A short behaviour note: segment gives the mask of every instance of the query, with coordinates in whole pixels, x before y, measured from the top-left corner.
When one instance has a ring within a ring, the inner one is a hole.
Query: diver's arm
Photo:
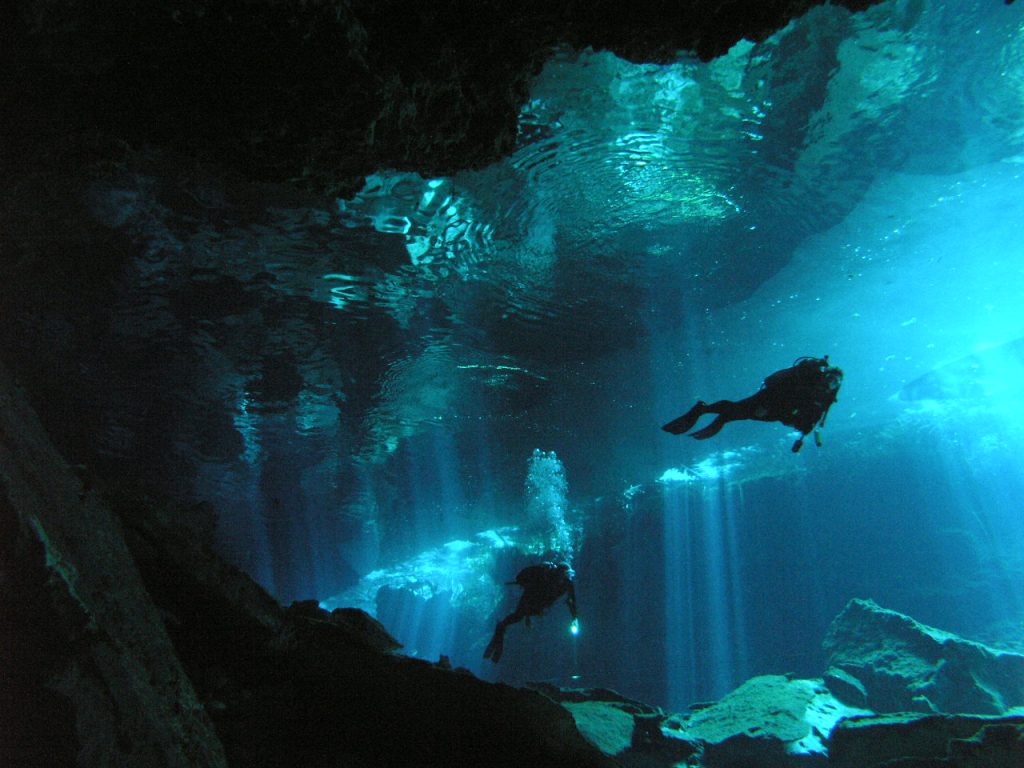
[[[817,423],[816,428],[819,429],[825,427],[826,418],[831,404],[829,404],[824,410],[820,418]]]
[[[577,618],[576,594],[575,593],[574,584],[571,580],[568,582],[567,593],[567,604],[571,614],[574,619]]]
[[[823,428],[825,425],[826,418],[831,407],[837,400],[838,390],[836,389],[831,392],[829,396],[828,401],[825,405],[820,418],[817,423],[818,428]]]

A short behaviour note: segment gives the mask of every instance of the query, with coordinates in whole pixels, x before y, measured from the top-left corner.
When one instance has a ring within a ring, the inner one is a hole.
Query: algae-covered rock
[[[916,711],[942,713],[1003,714],[1007,709],[1024,704],[1024,655],[995,649],[922,624],[898,612],[881,608],[871,600],[851,600],[831,626],[823,646],[830,654],[830,685],[840,682],[833,690],[846,701],[855,700],[856,682],[864,689],[867,707],[878,712]]]
[[[768,735],[784,742],[797,741],[809,733],[810,727],[804,719],[804,712],[815,694],[814,683],[804,680],[791,680],[783,676],[772,675],[757,677],[747,681],[720,701],[698,711],[688,721],[688,732],[709,743],[719,743],[742,734],[758,738]]]
[[[827,756],[824,740],[836,722],[845,716],[864,711],[846,708],[826,689],[820,680],[791,679],[785,676],[772,675],[752,678],[718,702],[695,712],[682,724],[687,736],[703,743],[703,766],[727,768],[785,766],[817,766],[826,764]]]

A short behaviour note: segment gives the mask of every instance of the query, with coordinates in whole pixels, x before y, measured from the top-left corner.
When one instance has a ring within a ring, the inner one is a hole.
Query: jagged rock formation
[[[833,768],[880,768],[897,764],[902,768],[1015,768],[1024,762],[1024,717],[926,716],[892,714],[843,720],[834,730],[829,740],[830,764]]]
[[[628,698],[608,689],[562,689],[546,684],[533,684],[532,687],[558,702],[570,712],[584,737],[623,766],[641,766],[691,764],[698,758],[702,743],[681,732],[662,710]]]
[[[438,175],[491,162],[513,147],[517,117],[530,81],[556,43],[606,48],[633,60],[663,61],[686,49],[710,60],[743,38],[761,40],[819,2],[812,0],[671,3],[653,0],[624,7],[617,3],[383,3],[337,0],[200,3],[53,3],[19,0],[0,17],[0,69],[13,74],[0,85],[0,132],[19,138],[6,143],[12,152],[39,141],[51,143],[61,135],[99,132],[112,140],[102,151],[116,152],[117,143],[158,145],[237,170],[251,179],[294,183],[320,190],[354,192],[364,174],[388,166]],[[848,9],[863,9],[878,0],[841,0]]]
[[[569,709],[585,737],[624,766],[700,765],[709,768],[804,768],[811,766],[839,768],[879,768],[898,765],[903,768],[1017,768],[1024,759],[1024,716],[924,715],[909,713],[877,715],[845,707],[828,693],[819,680],[804,680],[770,675],[751,679],[716,703],[694,707],[690,713],[670,715],[606,691],[560,691],[546,687],[541,689]]]
[[[751,678],[717,702],[692,706],[689,713],[669,714],[604,690],[574,691],[541,688],[572,712],[583,735],[623,765],[674,765],[683,761],[711,768],[805,768],[812,766],[843,768],[941,768],[1016,768],[1024,763],[1024,718],[1017,709],[999,710],[989,716],[958,714],[878,713],[863,707],[863,699],[885,703],[870,675],[863,684],[843,666],[831,667],[824,680],[772,675]],[[1024,683],[1024,675],[1015,666],[1014,654],[1000,654],[946,632],[925,627],[902,614],[880,608],[869,600],[853,600],[835,621],[826,643],[836,650],[832,661],[839,659],[840,638],[847,638],[845,657],[878,662],[882,670],[915,670],[943,687],[941,669],[960,670],[956,679],[975,681],[961,690],[964,707],[978,701],[976,688],[1000,684],[990,695],[1010,699],[1014,687]],[[922,647],[930,649],[928,666],[922,663]],[[962,667],[965,655],[975,662],[966,672]],[[908,688],[922,681],[915,678],[901,680]],[[891,700],[896,682],[886,690]]]
[[[830,670],[826,674],[834,693],[849,703],[867,707],[877,712],[909,711],[998,715],[1013,707],[1024,706],[1024,656],[994,649],[921,624],[900,613],[882,608],[870,600],[852,600],[832,624],[824,646],[830,654]]]

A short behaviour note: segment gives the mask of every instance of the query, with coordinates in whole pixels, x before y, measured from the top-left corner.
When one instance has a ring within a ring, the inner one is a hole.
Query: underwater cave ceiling
[[[157,464],[167,476],[167,444],[184,447],[186,464],[242,455],[237,395],[269,413],[283,412],[304,388],[317,402],[346,404],[353,454],[373,458],[436,417],[485,418],[496,409],[518,414],[542,398],[551,365],[567,366],[631,344],[645,329],[637,298],[652,276],[621,265],[620,252],[646,242],[651,253],[664,253],[655,208],[606,222],[590,191],[562,202],[579,220],[576,236],[559,235],[559,262],[539,268],[511,259],[482,268],[470,286],[444,262],[425,270],[407,241],[373,220],[372,179],[379,170],[416,172],[422,178],[484,167],[516,149],[522,130],[538,130],[540,139],[507,170],[462,180],[498,210],[542,173],[548,124],[521,124],[531,84],[558,46],[612,51],[630,61],[667,62],[688,50],[708,61],[743,39],[762,40],[820,2],[794,2],[586,3],[402,3],[274,2],[129,4],[15,2],[0,25],[0,67],[13,74],[0,84],[0,157],[8,192],[0,201],[5,246],[3,349],[66,451]],[[728,280],[703,280],[711,304],[744,294],[779,266],[743,228],[711,226],[703,250]],[[432,191],[394,176],[384,180],[391,200],[408,198],[416,215]],[[809,45],[809,58],[796,60],[824,77],[833,67],[829,45]],[[670,186],[649,196],[638,178],[633,194],[663,207],[681,205]],[[693,193],[700,211],[732,204],[717,191]],[[488,393],[486,404],[460,399],[461,382]],[[335,195],[349,198],[351,223],[334,219]],[[801,231],[769,234],[779,254]],[[848,0],[834,5],[860,11],[873,2]],[[74,403],[75,420],[69,418],[53,403]],[[606,183],[594,165],[594,190]],[[783,125],[776,147],[791,140]],[[551,227],[531,219],[530,232]]]
[[[7,147],[51,141],[58,135],[97,130],[106,137],[104,145],[161,146],[202,162],[232,169],[248,179],[284,183],[321,193],[348,195],[360,189],[363,177],[382,166],[436,176],[489,164],[514,149],[519,111],[528,96],[528,86],[556,45],[609,50],[630,61],[669,62],[681,51],[691,51],[706,61],[722,54],[741,39],[760,41],[820,2],[812,0],[714,0],[619,2],[340,2],[336,0],[205,3],[35,2],[22,0],[9,5],[0,34],[0,63],[10,73],[0,91],[7,135],[21,139]],[[861,11],[879,0],[839,0],[835,5]]]

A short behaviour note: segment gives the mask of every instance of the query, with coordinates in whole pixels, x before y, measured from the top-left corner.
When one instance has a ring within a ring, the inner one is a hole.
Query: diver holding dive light
[[[578,631],[577,610],[572,568],[566,563],[545,562],[538,565],[529,566],[521,570],[511,584],[519,585],[523,591],[515,610],[497,623],[493,637],[484,652],[484,657],[496,663],[500,660],[503,650],[505,632],[509,626],[525,619],[528,627],[532,616],[540,616],[562,596],[566,594],[566,602],[572,617],[571,630],[575,635]]]

